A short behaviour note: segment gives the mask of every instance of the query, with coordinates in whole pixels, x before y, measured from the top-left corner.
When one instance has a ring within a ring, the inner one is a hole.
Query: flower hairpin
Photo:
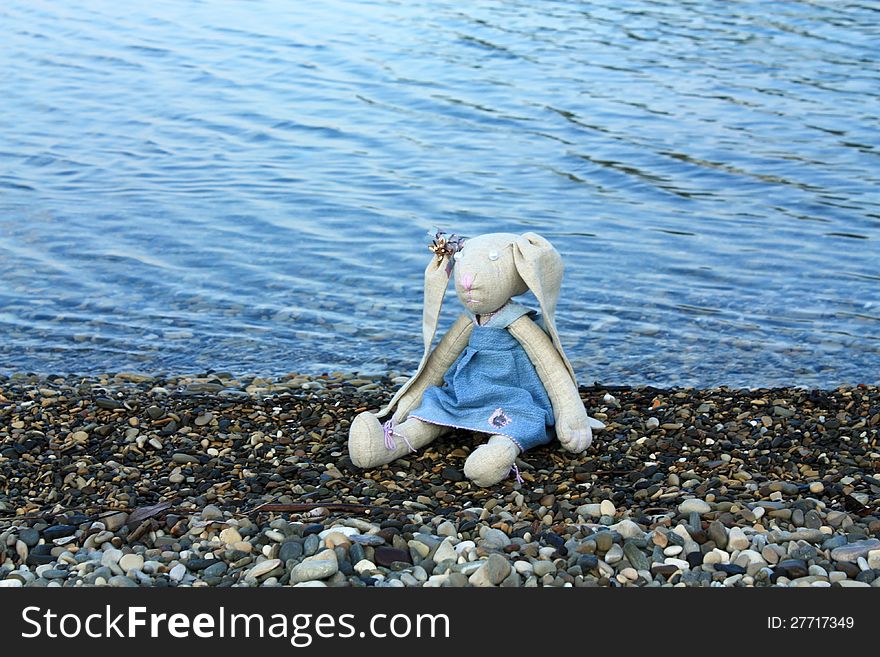
[[[462,250],[466,238],[457,235],[453,233],[448,235],[443,231],[438,229],[428,232],[428,236],[431,240],[431,244],[427,247],[437,256],[439,262],[448,257],[446,266],[447,274],[450,274],[457,254]]]

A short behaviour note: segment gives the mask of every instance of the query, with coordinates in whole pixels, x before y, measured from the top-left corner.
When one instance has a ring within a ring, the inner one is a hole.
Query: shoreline
[[[555,443],[523,453],[517,461],[525,481],[519,485],[511,478],[490,489],[479,489],[462,477],[463,460],[481,439],[457,432],[406,459],[366,472],[352,467],[346,455],[347,427],[357,411],[378,408],[405,379],[395,374],[379,377],[345,373],[236,378],[217,371],[204,376],[152,376],[130,373],[78,376],[0,375],[0,550],[0,586],[269,586],[290,584],[344,586],[880,586],[880,388],[871,385],[843,386],[829,391],[802,388],[710,389],[609,386],[580,386],[589,413],[607,423],[584,456],[567,454]]]

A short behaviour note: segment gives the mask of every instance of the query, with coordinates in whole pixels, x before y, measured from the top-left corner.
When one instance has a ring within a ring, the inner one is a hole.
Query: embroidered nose
[[[472,290],[474,278],[473,275],[469,273],[462,274],[461,282],[464,289],[468,291]]]

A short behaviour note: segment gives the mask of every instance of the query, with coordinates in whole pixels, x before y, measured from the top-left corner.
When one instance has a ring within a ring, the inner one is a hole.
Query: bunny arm
[[[575,453],[583,452],[592,442],[592,433],[588,416],[575,383],[562,358],[549,337],[529,316],[524,315],[508,325],[508,330],[522,345],[539,376],[550,399],[554,411],[556,434],[565,449]]]
[[[429,356],[424,367],[408,385],[408,389],[398,401],[393,416],[395,422],[403,422],[411,411],[419,405],[426,389],[433,385],[442,385],[445,374],[466,347],[473,329],[473,320],[463,313],[449,329]]]

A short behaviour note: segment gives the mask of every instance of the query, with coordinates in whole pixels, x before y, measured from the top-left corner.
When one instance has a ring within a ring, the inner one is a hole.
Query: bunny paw
[[[556,432],[562,446],[568,451],[576,454],[584,451],[589,447],[592,442],[592,433],[591,424],[585,415],[583,420],[571,423],[561,422],[557,424]]]

